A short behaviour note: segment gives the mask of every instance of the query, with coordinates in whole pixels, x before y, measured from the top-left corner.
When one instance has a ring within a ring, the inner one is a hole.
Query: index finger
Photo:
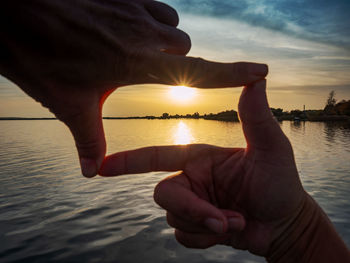
[[[201,58],[190,57],[177,55],[167,54],[163,52],[157,52],[143,56],[143,62],[137,64],[137,70],[133,70],[131,80],[134,84],[153,83],[171,85],[182,85],[200,88],[213,88],[236,87],[247,85],[264,78],[268,73],[268,65],[248,62],[223,63],[208,61]]]
[[[193,145],[156,146],[141,148],[139,149],[117,153],[106,157],[100,169],[99,174],[107,177],[128,174],[146,173],[154,171],[168,171],[170,172],[184,170],[186,163],[193,158],[198,158],[205,155],[213,155],[214,160],[216,155],[218,156],[230,154],[235,149],[223,148],[215,146],[202,144],[195,144]]]

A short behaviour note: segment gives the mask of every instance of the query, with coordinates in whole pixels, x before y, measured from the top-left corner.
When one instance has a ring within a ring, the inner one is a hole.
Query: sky
[[[350,0],[198,0],[164,0],[178,11],[180,18],[179,28],[191,35],[192,49],[188,55],[223,62],[249,61],[269,64],[270,73],[268,77],[268,96],[271,107],[281,108],[285,110],[300,109],[305,105],[307,109],[323,109],[329,91],[335,90],[337,100],[350,99],[350,18]],[[169,95],[170,87],[158,85],[139,85],[120,88],[109,97],[104,107],[104,116],[131,116],[160,115],[164,112],[182,114],[198,112],[202,114],[232,109],[236,110],[241,88],[235,88],[208,90],[197,90],[194,98],[186,102],[179,102]],[[8,116],[47,117],[52,114],[26,95],[16,86],[0,76],[0,117]]]

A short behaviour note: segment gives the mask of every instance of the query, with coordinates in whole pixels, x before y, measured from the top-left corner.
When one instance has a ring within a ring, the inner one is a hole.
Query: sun
[[[172,86],[174,87],[170,87],[169,94],[169,95],[174,101],[184,103],[188,102],[194,99],[197,94],[197,90],[193,88],[191,88],[184,86]]]

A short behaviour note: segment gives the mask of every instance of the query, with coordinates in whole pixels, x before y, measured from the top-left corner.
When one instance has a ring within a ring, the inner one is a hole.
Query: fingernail
[[[268,73],[268,66],[265,64],[253,64],[251,69],[251,73],[255,75],[262,76],[266,76]]]
[[[212,218],[209,218],[204,221],[204,225],[210,229],[212,231],[219,234],[223,234],[224,233],[223,224],[220,220]]]
[[[83,158],[81,158],[80,162],[81,166],[81,170],[83,175],[88,178],[91,178],[97,175],[97,168],[96,161],[94,160]]]
[[[230,217],[232,218],[228,218],[228,226],[230,230],[234,230],[239,231],[243,230],[244,226],[244,222],[242,222],[242,219],[238,217]]]

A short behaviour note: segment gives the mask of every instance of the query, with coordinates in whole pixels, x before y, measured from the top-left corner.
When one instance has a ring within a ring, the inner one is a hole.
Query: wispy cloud
[[[266,0],[164,0],[168,3],[176,8],[181,12],[237,20],[247,23],[254,26],[261,27],[291,35],[300,38],[319,42],[340,47],[350,52],[350,21],[349,17],[350,9],[350,0],[282,0],[278,1]]]
[[[350,0],[163,0],[177,9],[180,14],[181,28],[190,34],[193,44],[190,55],[203,57],[210,60],[230,62],[235,61],[255,61],[269,64],[268,89],[269,100],[272,107],[280,107],[288,110],[303,107],[321,109],[330,90],[335,90],[339,99],[350,99],[350,18]],[[181,106],[171,105],[167,96],[167,87],[153,85],[120,88],[108,100],[104,108],[106,116],[158,115],[163,112],[180,113],[191,113],[197,111],[202,113],[215,112],[236,108],[241,89],[231,89],[201,90],[193,105]],[[0,76],[0,116],[48,116],[49,112],[29,97],[15,85]]]

